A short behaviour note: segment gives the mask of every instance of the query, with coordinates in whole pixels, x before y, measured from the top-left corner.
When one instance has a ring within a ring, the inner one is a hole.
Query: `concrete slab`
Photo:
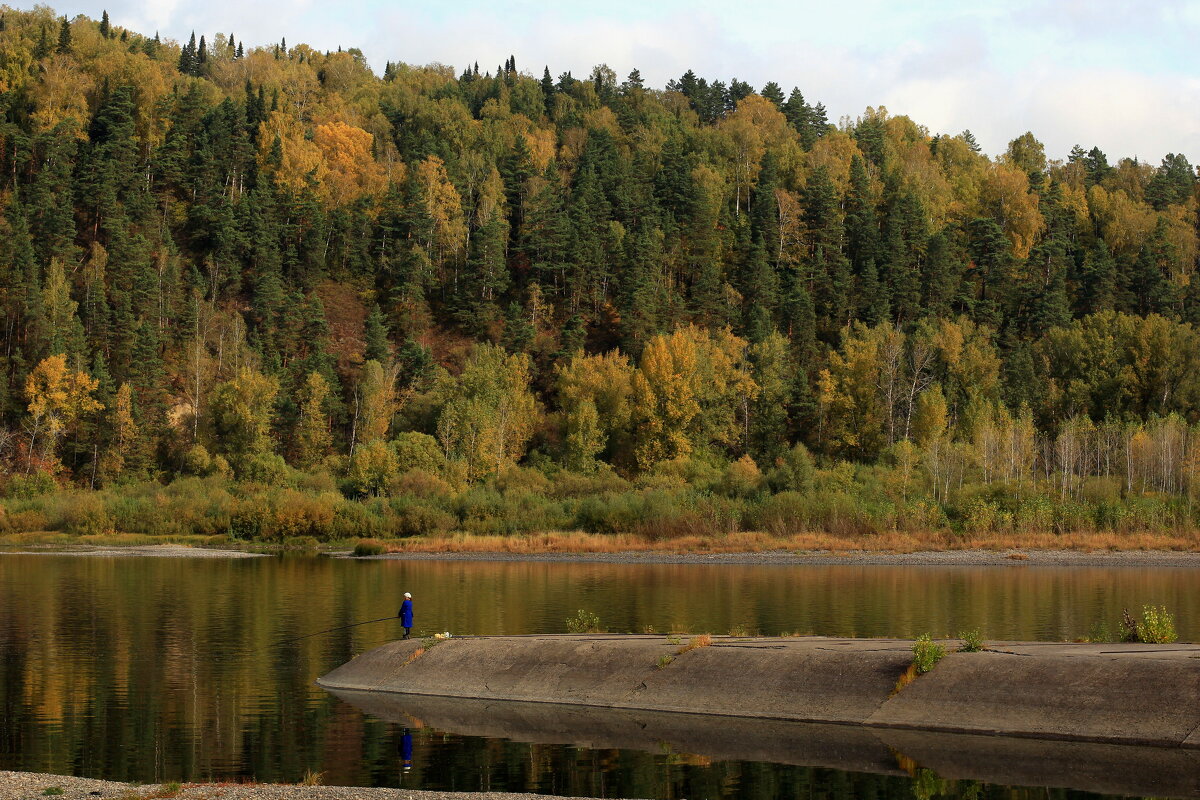
[[[890,700],[866,721],[871,725],[945,731],[1180,747],[1200,721],[1200,668],[1195,661],[1184,658],[1139,657],[1127,651],[1124,655],[1061,654],[1055,649],[1043,649],[1037,654],[953,653]]]
[[[879,727],[1200,749],[1200,646],[1110,645],[1035,643],[1000,643],[997,652],[951,653],[934,669],[892,697],[895,682],[911,662],[911,641],[866,639],[713,637],[712,645],[679,652],[687,641],[658,636],[562,636],[456,638],[438,644],[414,659],[421,642],[393,642],[350,661],[319,680],[326,688],[662,711],[813,722],[856,723]]]

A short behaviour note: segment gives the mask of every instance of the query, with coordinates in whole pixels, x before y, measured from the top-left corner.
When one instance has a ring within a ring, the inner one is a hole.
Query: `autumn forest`
[[[1143,161],[1081,143],[1068,153],[1047,153],[1033,132],[1016,136],[1001,155],[986,155],[969,132],[935,132],[880,107],[837,120],[800,88],[683,75],[658,88],[602,65],[579,77],[506,58],[501,65],[368,65],[359,51],[243,43],[234,32],[194,36],[182,43],[41,7],[0,11],[0,534],[322,541],[522,537],[561,532],[622,542],[799,542],[1050,543],[1083,536],[1115,546],[1195,542],[1200,521],[1200,196],[1196,169],[1179,153]]]

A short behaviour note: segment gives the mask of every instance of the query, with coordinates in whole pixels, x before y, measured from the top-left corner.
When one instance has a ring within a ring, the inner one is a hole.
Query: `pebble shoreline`
[[[141,785],[49,774],[0,771],[0,800],[31,800],[52,795],[67,800],[139,800],[143,798],[180,798],[190,800],[566,800],[546,795],[493,792],[446,792],[400,789],[324,786],[249,784],[183,784],[178,792],[169,791],[165,785]],[[62,794],[45,795],[46,790],[57,787]],[[587,798],[572,798],[572,800],[596,800]]]

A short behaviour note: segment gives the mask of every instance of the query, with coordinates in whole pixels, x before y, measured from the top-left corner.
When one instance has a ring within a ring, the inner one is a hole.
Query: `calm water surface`
[[[1174,611],[1181,640],[1200,638],[1200,571],[1178,568],[921,567],[620,565],[546,563],[351,561],[310,556],[233,560],[0,555],[0,769],[41,771],[139,782],[237,780],[294,782],[319,771],[327,784],[466,790],[485,789],[615,797],[875,797],[882,798],[1075,796],[1079,793],[946,781],[906,763],[907,774],[886,775],[660,753],[531,744],[424,729],[409,730],[362,712],[313,685],[317,675],[399,634],[396,622],[378,623],[281,645],[289,637],[395,613],[405,590],[415,595],[417,631],[489,634],[556,633],[579,608],[594,611],[608,630],[866,636],[948,635],[975,627],[990,639],[1063,640],[1087,635],[1102,620],[1114,628],[1122,608],[1162,603]],[[411,741],[411,768],[403,765]]]

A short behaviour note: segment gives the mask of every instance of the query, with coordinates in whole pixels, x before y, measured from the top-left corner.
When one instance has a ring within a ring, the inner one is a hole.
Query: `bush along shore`
[[[12,478],[0,503],[0,545],[88,543],[107,545],[140,545],[169,542],[212,547],[252,545],[305,549],[353,549],[357,556],[396,551],[605,552],[648,550],[747,552],[782,549],[892,551],[1007,548],[1196,550],[1200,545],[1200,510],[1189,497],[1148,491],[1125,492],[1115,479],[1093,478],[1064,495],[1058,480],[1031,477],[1006,483],[965,480],[942,495],[919,464],[855,465],[844,461],[819,469],[798,446],[764,474],[748,459],[730,462],[692,458],[664,462],[648,473],[629,480],[606,468],[582,475],[544,461],[539,467],[509,466],[496,476],[475,483],[442,471],[414,468],[392,476],[379,491],[363,495],[349,479],[289,470],[281,486],[215,476],[179,478],[169,483],[147,482],[119,484],[96,490],[63,490],[47,480]]]

